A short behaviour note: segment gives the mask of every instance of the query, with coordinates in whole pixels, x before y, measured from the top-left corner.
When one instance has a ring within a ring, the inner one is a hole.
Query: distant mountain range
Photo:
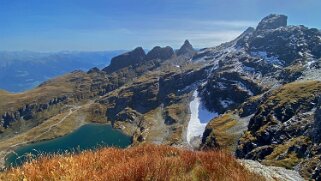
[[[26,51],[9,52],[7,51],[0,51],[0,88],[12,92],[21,92],[32,88],[49,79],[66,73],[75,70],[83,70],[85,71],[93,67],[103,68],[109,65],[111,58],[126,51],[118,50],[115,51],[100,51],[90,52],[68,51],[59,52],[51,53],[45,53]]]

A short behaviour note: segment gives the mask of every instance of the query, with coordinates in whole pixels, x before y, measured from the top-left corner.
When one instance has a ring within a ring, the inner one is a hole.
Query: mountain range
[[[132,146],[148,143],[161,144],[199,150],[226,149],[233,153],[237,158],[255,160],[264,165],[282,167],[299,172],[304,179],[321,180],[321,133],[321,31],[315,28],[287,24],[288,16],[272,14],[262,19],[256,28],[250,27],[236,39],[218,46],[196,50],[187,39],[178,51],[170,47],[155,47],[147,53],[140,47],[112,58],[110,65],[102,69],[92,68],[88,72],[75,71],[60,77],[46,81],[34,89],[20,94],[12,94],[4,91],[0,93],[0,110],[1,120],[0,139],[2,143],[0,150],[4,152],[19,144],[54,138],[69,133],[83,123],[90,122],[109,123],[132,137]],[[51,131],[51,124],[55,124],[55,130]],[[50,128],[51,133],[45,132]]]
[[[97,67],[102,68],[109,65],[111,58],[125,51],[117,51],[86,52],[67,51],[52,53],[45,53],[26,51],[8,52],[10,51],[0,51],[0,88],[12,92],[21,92],[32,89],[37,86],[44,81],[64,74],[74,70],[81,70],[85,71],[93,67]]]

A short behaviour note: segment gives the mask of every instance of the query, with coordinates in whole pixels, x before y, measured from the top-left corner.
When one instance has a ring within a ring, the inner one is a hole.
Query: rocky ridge
[[[20,95],[9,95],[16,98],[18,104],[9,105],[5,104],[1,108],[2,134],[0,134],[1,139],[6,139],[15,132],[22,133],[44,122],[49,118],[60,112],[65,110],[66,105],[81,104],[86,100],[91,100],[94,102],[87,112],[91,112],[86,119],[95,118],[97,113],[101,120],[92,120],[90,121],[109,122],[115,127],[121,128],[130,135],[134,135],[134,141],[142,142],[148,137],[146,132],[151,126],[154,130],[153,133],[160,132],[151,138],[159,142],[158,137],[165,137],[160,140],[167,140],[168,144],[182,141],[181,135],[184,130],[184,125],[187,119],[188,107],[181,105],[187,102],[189,91],[183,91],[178,93],[178,89],[183,89],[192,84],[205,77],[207,68],[201,65],[189,65],[190,53],[191,49],[184,49],[178,56],[171,47],[156,47],[146,54],[142,48],[137,48],[134,50],[113,58],[111,65],[102,70],[95,68],[91,69],[86,73],[79,71],[74,72],[68,75],[44,83],[33,91],[38,94],[29,94],[29,98],[23,101],[19,100]],[[52,97],[41,94],[42,90],[56,86],[57,83],[59,86],[57,90],[65,90],[67,91],[57,92],[51,91]],[[29,126],[23,128],[16,123],[29,123]],[[37,96],[49,98],[47,103],[45,98],[37,102]],[[56,105],[54,109],[49,109],[48,105]],[[48,112],[45,117],[40,117],[44,112]],[[105,111],[107,116],[103,119],[101,118]],[[160,124],[164,126],[158,130],[157,125]],[[166,137],[161,131],[167,130]],[[175,58],[175,65],[170,61]],[[157,118],[156,123],[152,118]]]
[[[126,53],[112,58],[111,62],[109,66],[102,70],[108,73],[113,72],[125,67],[132,65],[138,64],[142,62],[143,62],[144,59],[146,55],[144,50],[140,47],[138,47],[132,51]]]
[[[319,169],[318,143],[314,141],[317,131],[312,126],[318,119],[318,109],[320,94],[320,84],[318,76],[319,70],[317,65],[320,61],[320,30],[299,26],[287,26],[287,16],[281,15],[269,15],[262,20],[256,29],[250,28],[235,40],[217,47],[204,49],[194,56],[194,61],[212,62],[214,66],[206,82],[199,90],[208,109],[224,114],[214,119],[208,124],[204,134],[201,147],[205,149],[218,148],[228,148],[235,152],[237,157],[256,160],[266,165],[279,166],[299,171],[301,175],[306,178],[319,180],[320,176]]]

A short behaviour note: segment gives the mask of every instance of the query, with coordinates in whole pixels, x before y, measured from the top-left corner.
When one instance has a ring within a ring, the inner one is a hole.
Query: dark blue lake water
[[[131,143],[131,137],[124,134],[120,131],[112,128],[110,125],[92,124],[88,124],[83,126],[71,133],[65,136],[50,140],[46,141],[38,142],[33,144],[29,144],[21,147],[16,150],[15,149],[15,153],[10,153],[6,158],[6,165],[7,167],[20,165],[27,160],[28,157],[25,155],[32,154],[35,158],[40,154],[62,153],[66,151],[73,151],[78,152],[83,150],[94,149],[101,147],[111,147],[111,146],[123,148],[128,147]]]

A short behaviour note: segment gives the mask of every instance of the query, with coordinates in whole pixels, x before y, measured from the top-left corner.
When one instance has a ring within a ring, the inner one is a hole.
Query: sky
[[[139,46],[149,49],[157,45],[164,46],[168,45],[177,48],[187,39],[197,48],[211,47],[233,39],[243,32],[249,26],[255,27],[262,18],[272,13],[284,14],[289,17],[288,23],[294,25],[304,25],[321,29],[321,0],[315,0],[190,0],[13,0],[0,0],[0,50],[7,51],[19,51],[23,50],[44,52],[73,50],[82,51],[123,50],[129,50]]]

